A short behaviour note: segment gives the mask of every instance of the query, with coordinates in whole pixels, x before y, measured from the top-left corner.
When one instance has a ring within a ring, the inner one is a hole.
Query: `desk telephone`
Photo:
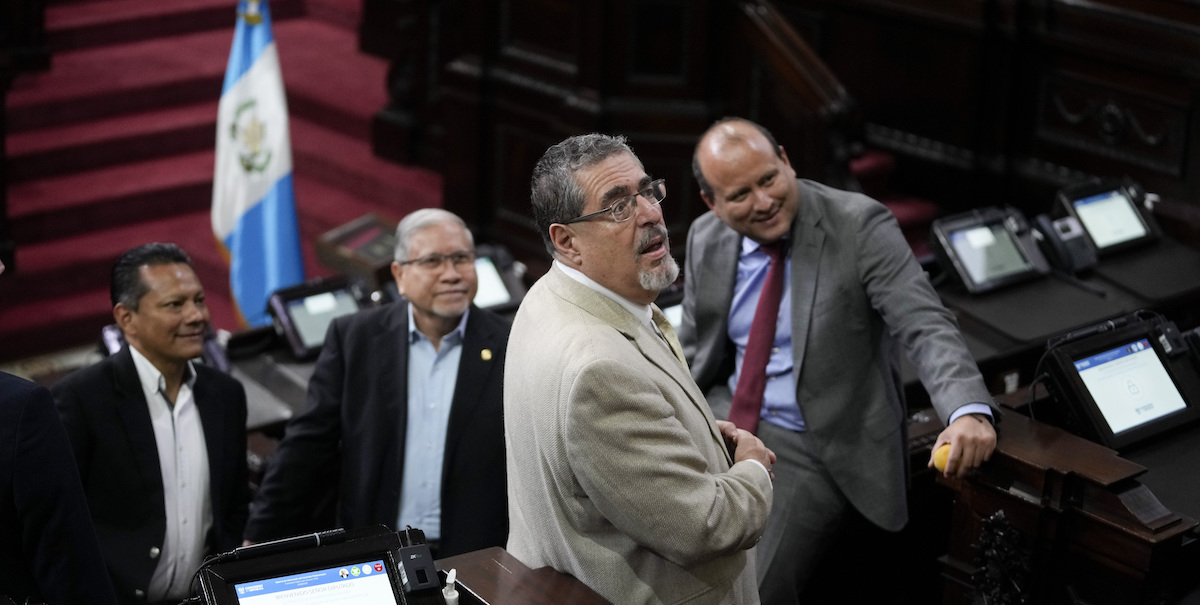
[[[1056,269],[1072,274],[1088,270],[1094,267],[1098,261],[1097,251],[1078,219],[1073,216],[1052,219],[1044,214],[1036,216],[1034,238],[1039,243],[1049,262]]]

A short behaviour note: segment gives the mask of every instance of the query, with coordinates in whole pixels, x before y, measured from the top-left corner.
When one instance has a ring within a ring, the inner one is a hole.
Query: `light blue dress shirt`
[[[797,402],[793,371],[791,317],[791,259],[789,254],[785,259],[783,292],[777,317],[775,339],[767,367],[767,377],[760,419],[790,430],[801,431],[806,427]],[[761,249],[759,243],[743,237],[733,300],[728,320],[728,334],[736,348],[735,371],[729,378],[730,391],[735,392],[742,368],[750,329],[770,265],[769,257]]]
[[[790,430],[803,431],[806,426],[797,402],[793,370],[791,315],[791,258],[789,253],[786,258],[783,294],[777,319],[774,344],[767,366],[767,379],[760,419]],[[735,370],[728,382],[730,393],[734,392],[741,372],[751,325],[770,265],[770,260],[758,243],[748,238],[742,238],[733,300],[728,319],[728,336],[736,347]],[[955,410],[948,419],[948,425],[964,414],[981,414],[992,417],[990,407],[982,403],[968,403]],[[851,381],[855,377],[845,377]]]
[[[440,540],[441,490],[444,453],[451,405],[454,393],[469,309],[454,330],[441,338],[440,350],[435,350],[432,342],[416,329],[411,306],[409,306],[407,416],[403,477],[397,530],[410,526],[422,530],[429,541]]]

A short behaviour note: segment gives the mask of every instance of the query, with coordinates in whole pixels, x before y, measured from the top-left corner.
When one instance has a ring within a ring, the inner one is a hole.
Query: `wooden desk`
[[[938,479],[956,491],[948,554],[942,558],[945,584],[944,603],[974,603],[981,592],[994,602],[1005,602],[1004,595],[1026,595],[1031,603],[1084,602],[1096,604],[1170,603],[1193,584],[1198,545],[1197,521],[1167,509],[1150,490],[1136,479],[1147,469],[1122,458],[1112,450],[1010,411],[1001,422],[996,453],[978,472],[961,481]]]
[[[440,571],[447,572],[452,568],[457,570],[461,605],[505,605],[512,604],[535,605],[560,605],[564,603],[575,605],[609,605],[607,601],[574,577],[547,567],[532,570],[499,546],[437,560],[435,564]]]

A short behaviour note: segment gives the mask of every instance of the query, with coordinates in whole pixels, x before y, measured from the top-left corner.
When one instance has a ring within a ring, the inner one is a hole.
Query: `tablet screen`
[[[348,290],[339,289],[311,295],[293,300],[287,303],[287,311],[297,332],[306,348],[322,347],[328,326],[335,318],[358,311],[358,305],[354,297]]]
[[[1076,370],[1113,434],[1119,434],[1185,408],[1186,404],[1155,350],[1148,339],[1140,339],[1121,346],[1076,360],[1074,364]]]
[[[393,605],[397,603],[383,560],[379,559],[300,573],[235,584],[238,605],[314,605],[318,604]]]
[[[1001,222],[956,230],[950,233],[950,242],[965,271],[976,284],[983,284],[1002,278],[1031,271],[1033,267],[1021,251],[1012,233]]]
[[[478,256],[475,262],[478,284],[477,292],[473,300],[474,304],[481,308],[487,308],[508,303],[513,299],[497,268],[490,257]]]
[[[1113,190],[1072,201],[1076,214],[1098,249],[1102,250],[1114,245],[1144,237],[1149,233],[1132,202],[1121,190]]]

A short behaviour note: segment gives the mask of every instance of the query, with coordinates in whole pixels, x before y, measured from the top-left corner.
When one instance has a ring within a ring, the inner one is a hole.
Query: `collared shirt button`
[[[149,551],[149,555],[151,559],[156,559],[160,556],[161,552],[160,548],[156,546],[152,546]]]
[[[134,594],[136,598],[141,599],[145,599],[145,592],[141,589],[135,589]]]
[[[772,353],[775,354],[779,353],[780,351],[779,347],[772,347]]]

